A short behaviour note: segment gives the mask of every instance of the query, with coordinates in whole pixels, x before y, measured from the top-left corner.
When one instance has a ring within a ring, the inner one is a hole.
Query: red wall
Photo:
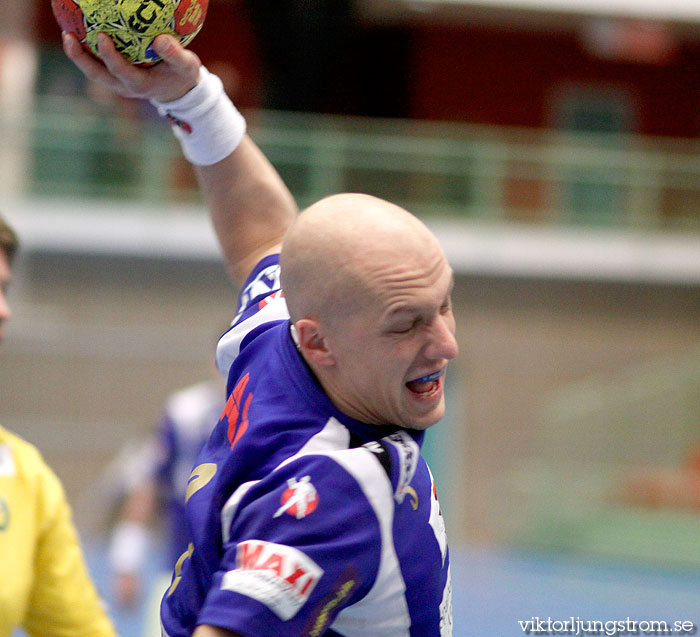
[[[575,83],[620,87],[628,92],[635,109],[635,133],[690,137],[700,137],[700,44],[681,43],[671,61],[660,65],[602,60],[586,51],[574,33],[532,33],[474,26],[449,26],[423,25],[390,30],[359,25],[338,56],[344,66],[337,74],[337,80],[329,83],[319,103],[321,110],[351,114],[463,121],[513,126],[540,127],[551,125],[553,97],[562,86]],[[232,63],[240,77],[237,101],[243,107],[264,105],[264,68],[248,17],[238,0],[212,0],[204,27],[191,46],[209,66],[220,60]],[[43,40],[58,43],[59,35],[48,1],[40,3],[39,34]]]
[[[250,26],[246,12],[238,7],[236,0],[211,0],[203,28],[189,47],[209,66],[222,62],[232,63],[239,77],[237,99],[238,104],[242,107],[259,106],[261,92],[260,81],[262,74],[258,48]],[[60,30],[53,17],[49,0],[38,2],[37,35],[41,42],[60,46]]]
[[[588,53],[574,34],[535,34],[469,27],[425,27],[414,30],[411,66],[411,116],[419,118],[467,121],[515,126],[546,127],[551,121],[551,99],[557,88],[569,83],[582,83],[620,86],[630,93],[637,107],[637,133],[697,137],[700,133],[700,83],[700,45],[680,47],[670,63],[659,65],[601,60]]]

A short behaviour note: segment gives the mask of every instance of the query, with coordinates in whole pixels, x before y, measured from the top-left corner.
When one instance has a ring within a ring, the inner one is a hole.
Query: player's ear
[[[293,326],[293,332],[296,344],[299,350],[308,362],[314,364],[321,366],[329,366],[335,364],[335,359],[321,330],[319,322],[315,320],[306,318],[298,320]]]

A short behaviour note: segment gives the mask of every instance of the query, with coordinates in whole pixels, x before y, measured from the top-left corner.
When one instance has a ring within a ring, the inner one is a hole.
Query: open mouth
[[[445,368],[442,369],[422,377],[407,382],[406,386],[411,392],[425,396],[435,392],[441,387],[441,379],[445,372]]]

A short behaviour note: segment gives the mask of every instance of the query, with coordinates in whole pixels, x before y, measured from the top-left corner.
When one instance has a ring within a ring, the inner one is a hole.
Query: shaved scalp
[[[282,284],[293,323],[304,317],[327,322],[354,311],[372,300],[372,289],[370,283],[377,270],[387,264],[409,262],[418,255],[439,249],[437,240],[426,226],[414,216],[400,207],[381,199],[363,194],[338,194],[321,200],[301,213],[289,230],[284,240],[281,255]]]

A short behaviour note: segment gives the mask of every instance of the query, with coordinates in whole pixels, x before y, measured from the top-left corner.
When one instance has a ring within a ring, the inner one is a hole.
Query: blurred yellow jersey
[[[39,637],[113,637],[115,633],[87,571],[62,485],[35,447],[0,426],[0,563],[2,570],[2,583],[0,587],[0,637],[10,637],[15,627],[22,627],[29,635]]]

